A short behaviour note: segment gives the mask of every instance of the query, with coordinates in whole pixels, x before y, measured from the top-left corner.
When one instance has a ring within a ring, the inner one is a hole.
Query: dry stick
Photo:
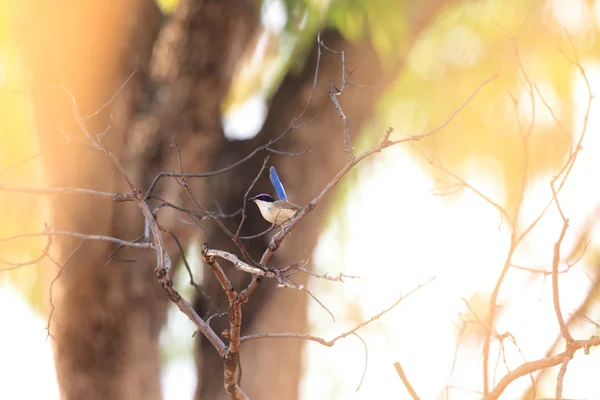
[[[244,236],[239,236],[239,239],[246,240],[254,239],[260,237],[273,230],[278,227],[274,224],[271,225],[271,226],[259,233],[254,235]]]
[[[339,273],[335,276],[333,276],[329,273],[327,272],[324,274],[318,274],[303,267],[298,267],[297,269],[306,273],[314,277],[331,281],[338,282],[344,282],[344,278],[355,279],[360,279],[360,276],[349,275],[341,273]]]
[[[342,84],[340,90],[333,84],[330,85],[336,89],[337,94],[340,94],[344,92],[345,86],[348,82],[347,81],[347,77],[349,77],[351,73],[348,72],[345,61],[345,51],[339,51],[332,49],[325,45],[323,41],[320,40],[320,34],[318,40],[318,44],[330,52],[338,55],[341,57],[342,73]]]
[[[397,360],[394,364],[394,366],[398,375],[409,393],[414,400],[420,400],[420,398],[410,383],[403,370],[399,362]]]
[[[13,262],[6,260],[0,260],[0,263],[11,266],[10,267],[2,268],[1,267],[0,272],[5,271],[15,270],[29,265],[36,264],[49,254],[49,251],[52,244],[52,236],[47,236],[47,243],[45,247],[42,251],[40,255],[34,259],[24,262]]]
[[[150,232],[152,241],[154,244],[157,255],[157,264],[155,270],[156,276],[166,293],[168,298],[177,305],[180,310],[189,318],[213,345],[223,358],[226,353],[226,349],[225,345],[208,324],[198,315],[189,302],[182,298],[175,288],[170,278],[171,270],[171,260],[166,252],[162,236],[157,222],[154,218],[152,212],[140,193],[136,190],[136,202],[143,215]]]
[[[280,287],[297,289],[298,290],[306,293],[310,297],[329,314],[335,324],[336,320],[334,314],[326,307],[324,303],[319,300],[316,296],[303,285],[300,285],[288,278],[281,278],[279,285]]]
[[[557,380],[555,396],[556,400],[562,400],[563,384],[564,377],[566,373],[567,367],[569,362],[572,358],[574,356],[570,355],[566,355],[563,360],[561,367],[558,374],[557,375]]]
[[[239,295],[235,290],[232,283],[227,277],[214,256],[209,254],[208,246],[205,244],[203,248],[203,259],[216,276],[229,301],[229,316],[230,328],[226,335],[229,341],[229,345],[224,357],[224,377],[225,389],[228,394],[243,399],[247,398],[240,389],[236,380],[236,372],[239,365],[239,351],[241,332],[242,312],[241,308],[242,302]]]
[[[516,338],[509,331],[502,335],[508,337],[509,341],[512,343],[519,353],[524,362],[528,362],[523,352],[520,347],[517,343]],[[532,385],[534,384],[535,380],[533,373],[529,373],[530,380]],[[506,365],[507,371],[510,371],[510,368],[508,368],[508,365]]]
[[[258,276],[272,279],[276,279],[279,275],[275,272],[261,269],[261,268],[254,267],[242,261],[235,255],[228,252],[219,250],[209,249],[207,243],[205,243],[203,253],[207,257],[212,257],[210,258],[218,257],[226,260],[232,263],[236,269],[250,274],[254,276]]]
[[[566,268],[558,271],[558,274],[566,274],[582,260],[587,251],[590,241],[586,240],[583,245],[583,247],[579,253],[573,260],[572,258],[578,250],[577,246],[573,248],[570,254],[558,262],[560,266],[560,262],[566,264]],[[511,264],[511,267],[520,270],[528,272],[532,274],[539,274],[544,276],[552,275],[552,270],[548,271],[540,268],[542,267],[536,268],[526,267],[515,264]],[[584,230],[579,236],[576,243],[581,243],[585,237],[588,237],[590,230]],[[595,226],[595,222],[594,224],[591,226]]]
[[[46,339],[51,336],[54,339],[50,331],[50,325],[51,321],[55,308],[53,301],[53,287],[56,282],[60,277],[66,268],[68,263],[83,244],[85,240],[80,240],[79,244],[77,245],[63,263],[59,264],[50,254],[47,255],[50,261],[54,263],[58,267],[59,271],[50,284],[49,291],[49,303],[51,307],[46,326],[47,335]]]
[[[590,304],[595,303],[595,299],[589,295],[588,298],[572,313],[570,313],[569,319],[565,321],[567,326],[570,326],[576,322],[578,318],[587,319],[582,314],[584,310],[589,309]],[[547,371],[541,371],[535,378],[527,392],[525,392],[521,398],[524,399],[535,398],[535,396],[527,396],[528,394],[536,392],[537,382],[541,381]],[[548,357],[552,356],[559,344],[561,339],[563,339],[562,333],[559,331],[552,344],[547,350],[544,357]],[[597,287],[600,276],[597,275],[591,286],[593,287]],[[587,321],[599,328],[600,326],[588,318]]]
[[[0,177],[25,164],[33,160],[42,155],[42,152],[40,152],[23,160],[6,168],[2,171],[0,171]]]
[[[112,193],[93,190],[88,189],[68,187],[48,188],[34,188],[18,186],[0,185],[0,191],[7,191],[28,194],[53,195],[68,194],[81,194],[90,195],[118,202],[123,202],[134,201],[134,196],[130,193]]]
[[[341,56],[342,72],[342,84],[339,90],[334,84],[330,84],[335,90],[330,89],[328,93],[339,115],[343,122],[343,126],[345,151],[348,155],[348,159],[351,160],[354,156],[354,149],[352,145],[349,126],[349,119],[345,114],[336,96],[343,94],[347,81],[346,76],[347,70],[345,60],[345,51],[337,51],[329,48],[321,41],[319,36],[319,46],[323,46],[327,50],[333,53]]]
[[[589,350],[591,347],[600,346],[600,338],[594,336],[588,340],[574,340],[569,349],[562,353],[522,364],[514,370],[506,374],[490,392],[484,396],[484,400],[497,400],[510,383],[523,376],[540,370],[553,367],[562,363],[566,357],[572,357],[576,351],[582,348],[584,349],[585,354],[589,354]]]
[[[558,280],[558,266],[560,258],[560,248],[568,227],[568,220],[564,219],[563,226],[560,235],[554,246],[553,252],[552,279],[553,304],[555,312],[560,328],[561,333],[567,343],[567,347],[573,340],[571,335],[562,315],[560,308]]]
[[[205,243],[203,252],[205,256],[212,257],[220,257],[232,263],[236,269],[250,274],[254,277],[277,279],[280,287],[293,288],[304,292],[319,304],[332,318],[335,323],[335,318],[332,312],[311,292],[302,285],[299,285],[288,278],[289,274],[284,275],[290,270],[303,268],[293,264],[285,268],[272,271],[265,268],[264,270],[258,267],[254,267],[242,261],[235,255],[225,251],[208,249],[208,243]]]
[[[339,115],[343,122],[343,123],[345,150],[348,155],[349,161],[354,157],[353,152],[353,147],[351,143],[350,135],[349,122],[349,118],[345,114],[337,98],[337,93],[330,89],[329,91],[329,95]]]
[[[106,241],[118,244],[122,246],[146,249],[154,249],[155,247],[153,243],[146,242],[144,243],[137,243],[120,239],[114,237],[101,235],[78,233],[80,232],[64,231],[45,231],[37,233],[31,233],[14,235],[9,237],[0,238],[0,242],[4,242],[28,237],[51,236],[69,236],[79,238],[85,240],[97,240]]]
[[[330,347],[334,345],[337,341],[350,335],[352,335],[360,329],[368,325],[393,309],[403,300],[410,296],[414,293],[434,280],[435,276],[425,282],[419,285],[405,295],[398,298],[398,300],[388,307],[369,319],[358,324],[350,330],[342,333],[330,340],[327,340],[313,335],[296,333],[275,333],[253,334],[241,337],[240,341],[244,342],[248,340],[282,338],[294,338],[303,339],[316,342],[324,346]]]
[[[558,270],[560,259],[560,248],[569,225],[568,220],[565,216],[557,196],[555,185],[557,177],[551,181],[551,186],[554,200],[560,215],[563,221],[563,226],[559,237],[554,246],[553,252],[552,273],[552,288],[553,304],[555,312],[559,325],[561,334],[565,340],[567,349],[568,349],[574,340],[564,320],[560,307],[558,276]],[[563,382],[568,364],[573,355],[569,354],[564,357],[561,367],[557,376],[556,391],[556,400],[562,400]]]
[[[124,246],[119,245],[114,248],[109,254],[108,258],[105,264],[106,265],[113,260],[124,263],[134,262],[138,261],[135,259],[130,259],[126,260],[122,259],[116,257],[116,255],[119,251],[123,249]],[[146,239],[148,235],[144,233],[134,240],[131,242],[137,243],[141,241]]]
[[[280,155],[285,155],[295,157],[303,155],[308,153],[312,150],[308,149],[297,153],[284,151],[276,150],[268,147],[264,149],[266,151],[273,154]],[[305,126],[309,124],[302,124],[295,127],[296,128],[304,127]]]
[[[225,317],[223,316],[228,316],[228,313],[224,312],[220,312],[212,315],[207,319],[207,324],[208,322],[209,326],[212,320],[212,319],[216,318]]]
[[[489,204],[496,208],[503,218],[506,218],[509,222],[511,219],[506,209],[486,195],[460,177],[456,174],[437,163],[432,159],[427,157],[421,152],[427,160],[429,164],[437,168],[455,179],[460,182],[461,186],[466,188],[470,190],[480,197]]]
[[[160,203],[153,209],[153,215],[157,216],[156,215],[159,210],[164,207],[168,207],[186,214],[195,222],[190,223],[190,222],[184,219],[185,223],[192,224],[196,224],[195,217],[201,220],[208,219],[214,219],[218,218],[222,219],[231,218],[236,216],[241,213],[241,209],[240,209],[228,214],[223,213],[219,211],[217,212],[208,211],[208,215],[203,211],[187,209],[169,202],[155,195],[151,195],[148,199],[157,199]],[[203,230],[199,225],[198,227]]]
[[[249,194],[256,184],[266,168],[267,163],[269,159],[268,155],[264,160],[261,168],[255,178],[251,184],[248,188],[244,195],[243,201],[242,212],[242,217],[237,229],[234,237],[238,239],[243,225],[246,219],[246,208]]]
[[[368,365],[368,348],[366,343],[362,337],[355,332],[352,334],[357,337],[361,342],[365,351],[365,362],[362,375],[358,385],[356,389],[355,388],[355,392],[358,392],[363,383],[365,378]]]
[[[186,257],[184,248],[179,239],[173,232],[166,228],[160,227],[160,230],[167,233],[172,237],[176,244],[181,254],[181,258],[188,273],[190,283],[209,305],[207,312],[207,316],[211,309],[219,310],[218,308],[212,299],[204,290],[200,285],[195,282],[191,268]],[[209,321],[206,322],[209,323]]]

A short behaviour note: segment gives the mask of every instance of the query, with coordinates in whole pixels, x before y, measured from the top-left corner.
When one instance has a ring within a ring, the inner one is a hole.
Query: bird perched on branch
[[[300,207],[288,201],[287,200],[287,196],[275,169],[272,165],[270,168],[270,179],[280,200],[275,200],[270,194],[260,194],[249,199],[249,201],[254,201],[257,205],[264,219],[273,224],[278,225],[282,225],[291,221],[291,220],[300,209]]]
[[[286,200],[276,200],[268,194],[260,194],[248,200],[254,201],[257,205],[264,219],[273,224],[278,225],[282,225],[290,221],[300,209],[300,207]]]

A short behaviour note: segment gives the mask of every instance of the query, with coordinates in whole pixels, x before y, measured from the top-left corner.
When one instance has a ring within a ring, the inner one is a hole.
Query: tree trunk
[[[110,160],[80,143],[88,143],[83,131],[77,127],[74,115],[89,116],[114,95],[125,78],[134,68],[133,51],[143,60],[148,58],[161,17],[152,3],[133,0],[126,2],[52,2],[38,1],[24,5],[23,31],[25,58],[32,74],[32,95],[36,111],[37,128],[44,161],[46,184],[51,187],[79,187],[112,192],[126,190],[124,183]],[[112,246],[100,241],[81,241],[71,237],[55,238],[51,257],[63,266],[52,288],[52,311],[49,328],[55,353],[56,368],[62,396],[66,399],[160,399],[158,335],[164,316],[165,300],[154,278],[148,254],[130,251],[120,252],[120,258],[138,258],[138,263],[108,262]],[[51,229],[114,236],[127,239],[136,238],[143,228],[142,219],[133,205],[116,205],[98,198],[62,195],[51,198]],[[85,120],[86,130],[94,137],[112,125],[102,138],[106,146],[120,158],[124,158],[124,128],[129,122],[138,88],[145,83],[138,75],[122,92],[110,107],[113,119],[106,110]]]
[[[46,184],[52,187],[79,187],[110,192],[128,191],[125,181],[108,158],[90,148],[84,131],[77,126],[75,114],[84,118],[85,130],[95,139],[101,136],[102,143],[120,159],[137,188],[144,189],[157,171],[175,168],[169,143],[173,134],[190,152],[184,152],[188,172],[210,169],[215,149],[222,137],[219,121],[219,105],[228,87],[236,60],[255,25],[255,7],[252,2],[224,1],[182,2],[178,12],[160,31],[162,18],[153,2],[134,0],[116,3],[99,0],[82,2],[65,0],[60,3],[39,0],[22,7],[25,60],[32,73],[32,92],[41,147],[44,157]],[[102,242],[88,241],[83,243],[71,237],[54,239],[53,257],[62,267],[52,291],[52,311],[49,331],[53,338],[56,368],[62,397],[66,399],[161,399],[158,335],[165,318],[166,297],[154,275],[155,257],[149,252],[122,250],[115,257],[134,262],[108,261],[114,246]],[[144,232],[143,220],[134,204],[112,204],[102,199],[62,195],[51,198],[52,229],[112,236],[132,240]],[[136,68],[137,73],[123,89],[118,89]],[[170,254],[177,260],[177,248],[171,245]],[[105,109],[101,106],[118,93]],[[165,198],[174,198],[175,193],[165,193]],[[166,185],[166,192],[174,185]]]
[[[121,160],[135,186],[145,190],[157,172],[178,170],[177,152],[170,146],[174,140],[180,146],[184,172],[207,172],[239,160],[259,145],[280,134],[300,111],[310,94],[315,64],[315,52],[300,75],[287,78],[273,100],[265,126],[256,140],[229,143],[223,136],[220,120],[220,104],[228,88],[235,64],[257,24],[257,4],[248,0],[182,0],[177,12],[164,24],[153,3],[139,0],[120,2],[62,0],[60,4],[38,0],[24,10],[25,57],[32,70],[37,123],[45,163],[48,186],[73,186],[113,192],[129,190],[110,159],[82,145],[87,139],[74,120],[72,100],[59,85],[63,82],[75,99],[80,116],[90,115],[119,92],[107,107],[84,121],[87,130]],[[63,266],[53,289],[53,312],[50,326],[61,393],[65,399],[160,399],[158,336],[165,314],[166,297],[154,275],[154,256],[149,252],[122,250],[117,255],[118,260],[108,261],[112,246],[102,242],[81,242],[72,238],[55,239],[54,258]],[[319,85],[306,117],[320,116],[311,126],[290,132],[275,148],[295,152],[310,149],[310,153],[300,157],[277,156],[273,158],[291,199],[304,206],[342,166],[345,160],[342,124],[327,94],[329,82],[340,84],[341,58],[325,53],[319,73]],[[253,399],[296,398],[301,369],[302,342],[294,340],[245,342],[241,350],[244,389]],[[94,198],[62,195],[52,198],[52,229],[116,236],[130,241],[143,233],[143,220],[133,204],[114,204]],[[306,294],[275,288],[272,282],[263,282],[244,309],[244,333],[277,331],[306,332]],[[377,85],[377,89],[347,87],[340,101],[350,119],[353,136],[370,116],[373,103],[383,88],[382,76],[374,52],[365,53],[366,45],[350,46],[331,32],[323,37],[329,47],[345,51],[349,69],[363,62],[351,79],[362,84]],[[190,181],[196,199],[208,206],[217,200],[226,212],[240,208],[243,194],[262,164],[263,155],[257,155],[239,168],[207,179]],[[326,204],[321,204],[288,237],[271,262],[279,266],[310,257],[326,212]],[[201,341],[198,397],[214,399],[224,398],[222,362],[214,349]],[[204,232],[180,223],[181,214],[163,207],[158,215],[159,224],[174,231],[183,240],[197,234],[213,248],[236,251],[232,244],[213,224],[206,223]],[[156,194],[166,200],[193,208],[192,200],[174,179],[162,181]],[[411,12],[410,33],[415,38],[442,3],[434,0]],[[257,233],[268,226],[250,206],[244,233]],[[207,272],[204,287],[222,311],[225,296]],[[257,258],[266,246],[265,237],[246,242],[251,255]],[[232,272],[237,288],[242,288],[250,277]],[[196,305],[202,316],[214,311],[199,298]],[[175,261],[178,250],[166,236],[169,252]],[[135,68],[139,71],[122,90],[118,89]],[[270,190],[264,178],[257,187],[257,192]]]

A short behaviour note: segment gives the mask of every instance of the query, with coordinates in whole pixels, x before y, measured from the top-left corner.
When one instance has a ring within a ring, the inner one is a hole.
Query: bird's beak
[[[252,197],[247,200],[249,202],[254,200],[255,198],[256,197]]]

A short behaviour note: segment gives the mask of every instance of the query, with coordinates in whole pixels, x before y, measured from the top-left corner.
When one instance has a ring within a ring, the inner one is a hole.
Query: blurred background
[[[359,333],[366,345],[352,335],[329,348],[297,340],[262,340],[242,345],[243,387],[252,399],[335,399],[410,398],[392,366],[398,360],[422,399],[481,399],[485,340],[491,325],[505,339],[491,341],[487,363],[490,388],[518,365],[565,350],[552,304],[551,272],[554,247],[564,223],[552,199],[551,180],[559,175],[561,208],[569,223],[560,253],[560,298],[563,315],[576,340],[598,335],[600,320],[599,284],[600,150],[600,107],[591,97],[600,92],[600,0],[426,0],[270,0],[256,1],[132,0],[120,3],[62,1],[50,4],[41,0],[20,4],[0,0],[0,260],[0,398],[92,398],[164,399],[223,398],[222,369],[216,351],[194,335],[194,325],[167,300],[153,275],[154,255],[127,249],[110,261],[112,246],[56,237],[46,258],[47,237],[13,237],[43,231],[45,223],[58,230],[111,235],[132,241],[143,232],[143,222],[135,206],[80,196],[43,196],[6,191],[7,186],[46,187],[71,186],[113,192],[128,190],[110,159],[85,147],[86,131],[119,157],[133,183],[145,190],[159,171],[207,172],[227,166],[284,132],[315,91],[306,113],[280,141],[237,168],[206,179],[189,179],[195,197],[208,209],[228,214],[240,209],[244,194],[269,153],[292,202],[305,206],[345,164],[343,126],[329,97],[330,84],[345,88],[338,98],[348,118],[356,155],[377,144],[391,125],[394,139],[427,132],[444,123],[463,105],[449,124],[426,139],[389,148],[358,165],[286,241],[272,261],[276,266],[308,258],[314,272],[360,276],[342,283],[307,277],[297,278],[337,317],[334,323],[324,309],[302,293],[265,283],[245,307],[243,332],[303,332],[330,339],[381,312],[418,285],[436,278]],[[184,268],[177,269],[176,285],[204,318],[226,308],[225,298],[201,261],[199,245],[236,251],[230,240],[208,219],[195,226],[188,215],[165,206],[158,215],[159,223],[180,237],[195,278],[209,298],[194,289]],[[591,348],[589,356],[577,352],[564,379],[564,397],[590,399],[599,397],[600,351]],[[530,399],[554,396],[558,367],[515,380],[502,397]],[[162,180],[154,199],[196,209],[185,190],[173,180]],[[268,227],[252,205],[242,234],[253,235]],[[260,256],[269,236],[245,241],[251,255]],[[321,49],[316,85],[317,33],[324,44],[345,57]],[[256,192],[272,192],[266,175],[261,177]],[[165,233],[170,254],[177,260],[181,251]],[[231,272],[237,287],[247,284],[249,277]],[[239,213],[223,220],[233,230],[240,221]],[[181,147],[181,166],[173,142]]]

